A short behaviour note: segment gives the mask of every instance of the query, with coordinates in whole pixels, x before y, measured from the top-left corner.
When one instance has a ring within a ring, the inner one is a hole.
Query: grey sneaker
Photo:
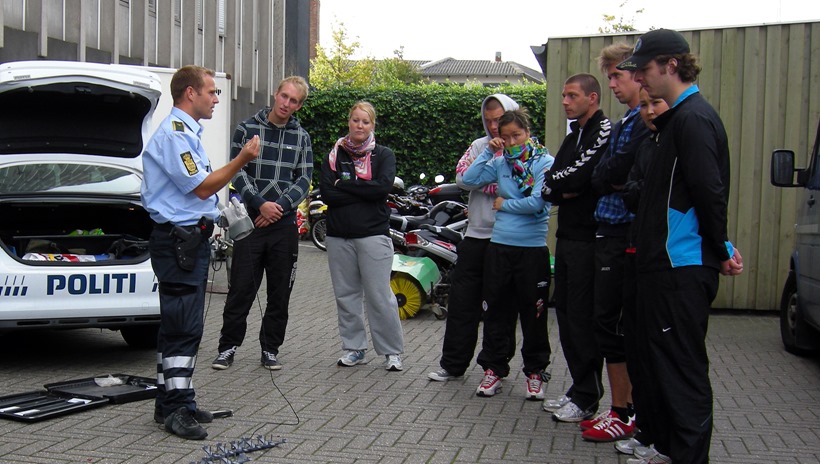
[[[571,398],[565,395],[563,395],[556,399],[545,399],[542,404],[543,410],[550,412],[554,412],[556,411],[571,401]]]
[[[229,368],[232,364],[234,360],[234,356],[237,350],[238,346],[234,346],[226,350],[221,351],[212,363],[212,368],[218,370],[224,370]]]
[[[440,382],[444,382],[455,379],[462,376],[456,376],[450,373],[445,369],[441,368],[441,369],[434,371],[428,373],[427,377],[431,380]]]
[[[263,366],[267,369],[272,370],[282,370],[282,364],[277,360],[277,355],[271,352],[266,351],[262,351],[261,362]]]
[[[595,412],[594,410],[586,410],[582,409],[573,402],[570,401],[554,412],[552,416],[554,421],[575,423],[592,418]]]
[[[638,440],[633,437],[632,438],[621,440],[616,441],[614,445],[615,449],[620,453],[628,455],[633,455],[636,448],[640,447],[644,447],[642,443]]]
[[[351,367],[360,364],[365,364],[365,354],[364,350],[348,350],[347,353],[340,358],[337,363],[338,366],[344,366]]]
[[[385,368],[389,371],[402,371],[403,367],[402,363],[401,356],[397,354],[392,355],[386,355],[386,364]]]

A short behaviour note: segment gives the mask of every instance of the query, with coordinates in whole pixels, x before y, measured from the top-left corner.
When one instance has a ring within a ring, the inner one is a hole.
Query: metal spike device
[[[190,464],[208,464],[212,463],[227,464],[243,464],[252,460],[246,456],[246,453],[273,448],[286,443],[286,439],[265,438],[264,436],[258,436],[255,438],[243,438],[226,444],[222,443],[204,446],[205,457],[198,461],[193,462]]]

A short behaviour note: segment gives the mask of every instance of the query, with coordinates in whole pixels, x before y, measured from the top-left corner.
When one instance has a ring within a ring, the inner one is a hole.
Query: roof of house
[[[512,61],[470,60],[459,60],[448,57],[434,61],[408,60],[413,64],[417,66],[424,77],[445,77],[449,76],[468,77],[493,77],[504,78],[513,76],[518,77],[523,76],[534,82],[544,82],[544,77],[540,72]]]

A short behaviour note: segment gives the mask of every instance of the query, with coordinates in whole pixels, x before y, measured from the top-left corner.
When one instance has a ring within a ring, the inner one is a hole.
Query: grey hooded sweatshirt
[[[461,189],[469,190],[468,208],[469,220],[466,236],[479,239],[490,239],[495,221],[495,212],[492,208],[495,196],[485,193],[485,187],[475,187],[465,185],[462,180],[462,174],[457,172],[456,177],[456,182]],[[470,146],[460,160],[459,164],[467,160],[471,162],[484,151],[492,137],[487,126],[487,122],[484,118],[485,105],[489,99],[495,99],[500,102],[505,111],[518,110],[520,105],[505,94],[493,94],[484,99],[481,109],[482,121],[487,135],[473,141]]]

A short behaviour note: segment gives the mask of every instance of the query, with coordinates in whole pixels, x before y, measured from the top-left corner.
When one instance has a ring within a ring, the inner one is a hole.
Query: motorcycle
[[[390,227],[390,235],[396,251],[403,254],[407,254],[407,248],[404,242],[404,233],[413,230],[420,229],[422,225],[447,226],[455,230],[461,230],[466,228],[467,222],[467,208],[465,204],[453,201],[444,201],[434,206],[429,210],[420,215],[404,215],[396,213],[391,214],[389,219]]]
[[[447,315],[447,302],[449,294],[450,275],[457,259],[456,246],[461,240],[468,222],[466,205],[457,202],[445,201],[434,206],[428,214],[420,216],[391,215],[391,236],[397,253],[394,256],[391,278],[391,288],[396,296],[401,320],[415,316],[423,308],[431,309],[437,319],[445,319]]]
[[[414,185],[407,189],[408,196],[420,203],[424,205],[432,206],[443,201],[447,201],[466,202],[466,193],[456,183],[444,183],[444,176],[440,174],[434,177],[434,181],[437,185],[435,187],[429,188],[422,184]],[[422,183],[426,177],[423,172],[419,177]]]
[[[445,226],[437,226],[424,224],[421,229],[410,231],[403,235],[409,254],[395,254],[394,258],[391,279],[391,288],[396,296],[401,320],[415,316],[423,308],[429,308],[438,320],[446,319],[451,275],[457,259],[456,247],[463,237],[462,233]]]

